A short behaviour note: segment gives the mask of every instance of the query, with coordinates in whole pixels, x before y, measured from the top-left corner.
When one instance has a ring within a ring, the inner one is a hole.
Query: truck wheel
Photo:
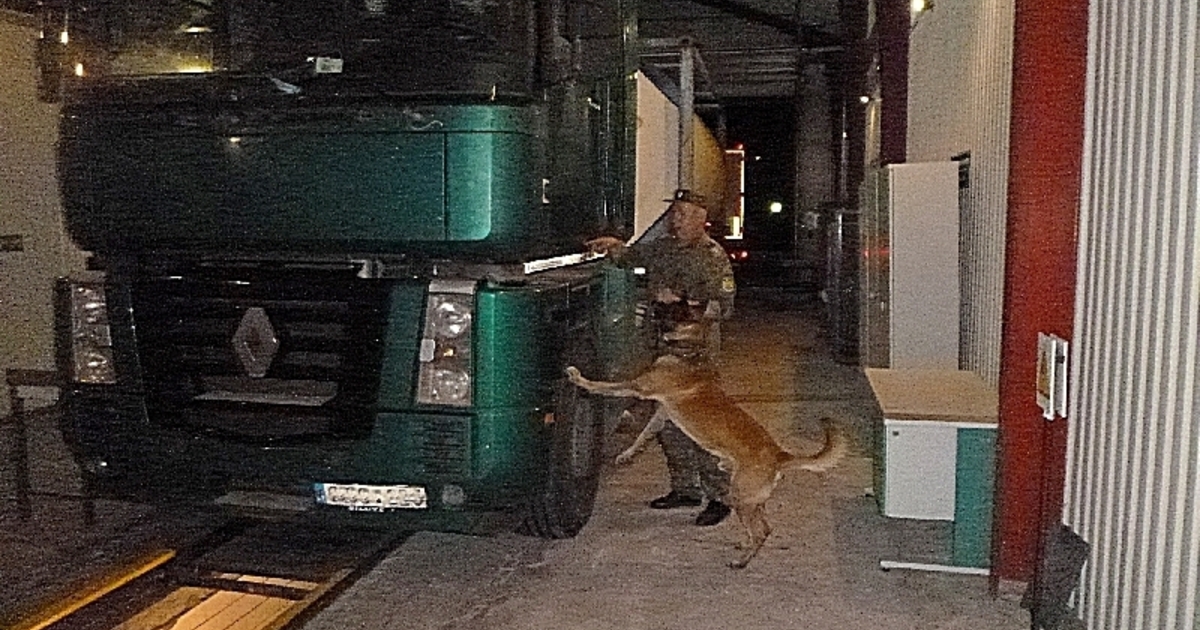
[[[544,488],[531,500],[529,512],[521,529],[523,533],[554,539],[568,538],[576,535],[590,518],[598,487],[603,449],[604,423],[600,404],[563,378],[555,386],[556,417],[552,428],[547,477]]]

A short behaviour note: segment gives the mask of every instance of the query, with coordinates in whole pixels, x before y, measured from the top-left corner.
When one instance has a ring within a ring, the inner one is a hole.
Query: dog
[[[783,449],[755,419],[737,405],[720,386],[716,370],[707,363],[690,361],[668,354],[657,358],[649,369],[631,380],[622,382],[603,382],[586,379],[574,366],[565,368],[570,382],[594,394],[655,400],[660,406],[631,446],[616,458],[618,464],[628,463],[669,420],[700,446],[720,459],[720,468],[730,473],[730,503],[745,531],[746,540],[739,558],[729,564],[734,568],[744,568],[756,555],[772,531],[765,517],[765,505],[784,471],[793,467],[822,473],[838,464],[850,450],[844,432],[827,418],[822,420],[825,433],[825,445],[813,456],[798,456]]]

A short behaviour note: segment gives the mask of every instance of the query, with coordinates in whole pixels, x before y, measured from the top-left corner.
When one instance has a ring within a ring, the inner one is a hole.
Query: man
[[[680,189],[675,192],[668,209],[668,236],[627,246],[621,240],[610,236],[596,238],[587,243],[590,250],[605,253],[621,267],[644,267],[650,303],[648,324],[653,330],[669,329],[672,323],[665,319],[695,317],[706,319],[708,337],[697,344],[664,342],[661,334],[654,334],[655,352],[678,354],[687,358],[715,360],[719,342],[719,320],[731,315],[736,288],[730,263],[724,249],[707,235],[707,213],[703,197],[690,190]],[[726,500],[730,475],[717,467],[717,458],[701,448],[670,422],[657,437],[667,460],[671,483],[671,492],[650,502],[650,507],[657,509],[699,506],[707,496],[709,502],[694,522],[702,527],[720,523],[730,512]]]

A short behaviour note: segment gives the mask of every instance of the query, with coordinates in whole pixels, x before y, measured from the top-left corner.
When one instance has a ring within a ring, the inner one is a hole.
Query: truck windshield
[[[532,89],[536,43],[533,0],[84,0],[72,4],[67,26],[75,58],[74,74],[86,83],[197,75],[233,77],[265,77],[297,86],[310,82],[338,85],[338,90],[357,85],[387,92],[424,93],[454,92],[527,93]]]

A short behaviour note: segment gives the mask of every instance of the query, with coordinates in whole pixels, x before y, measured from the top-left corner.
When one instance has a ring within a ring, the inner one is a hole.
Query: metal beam
[[[750,22],[759,24],[773,28],[794,37],[799,33],[796,21],[788,17],[764,11],[735,0],[689,0],[697,4],[715,9]]]

